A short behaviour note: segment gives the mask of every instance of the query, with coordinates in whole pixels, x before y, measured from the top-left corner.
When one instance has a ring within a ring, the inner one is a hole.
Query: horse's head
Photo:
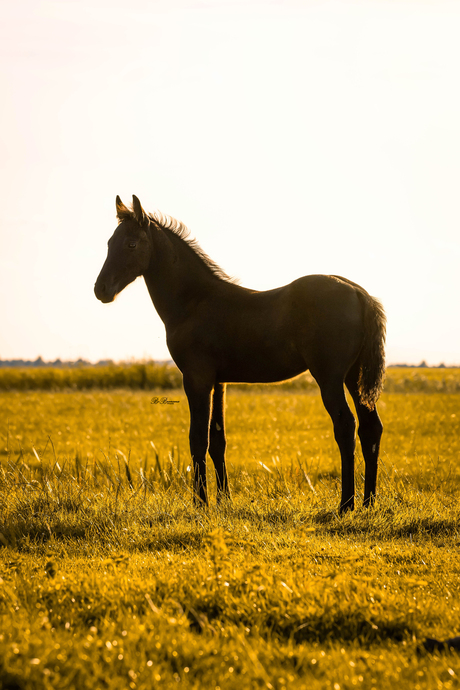
[[[151,242],[148,230],[150,219],[143,209],[138,198],[133,195],[133,202],[132,209],[127,208],[117,195],[116,202],[117,217],[120,223],[108,243],[108,252],[107,257],[95,284],[94,291],[97,298],[104,303],[111,302],[124,288],[147,270],[151,256]]]

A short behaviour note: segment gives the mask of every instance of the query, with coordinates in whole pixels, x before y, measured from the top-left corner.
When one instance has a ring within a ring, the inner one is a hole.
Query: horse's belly
[[[260,350],[256,352],[238,357],[236,353],[218,368],[217,377],[219,381],[231,383],[269,383],[283,381],[295,377],[307,369],[305,362],[297,353],[287,348],[276,351],[270,350]]]

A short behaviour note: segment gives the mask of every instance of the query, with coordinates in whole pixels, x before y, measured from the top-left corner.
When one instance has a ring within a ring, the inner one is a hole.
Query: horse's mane
[[[159,229],[171,234],[182,242],[193,251],[193,252],[204,264],[211,272],[215,276],[221,280],[235,284],[239,281],[235,278],[231,277],[201,249],[196,239],[190,238],[190,229],[182,222],[172,217],[157,211],[146,214],[150,222]],[[129,220],[138,223],[134,211],[130,208],[125,207],[121,210],[119,209],[117,215],[120,223],[124,220]]]

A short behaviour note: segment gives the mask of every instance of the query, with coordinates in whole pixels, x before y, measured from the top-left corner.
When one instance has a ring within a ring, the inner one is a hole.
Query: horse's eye
[[[132,249],[136,248],[136,243],[134,242],[130,242],[128,245],[129,248]]]

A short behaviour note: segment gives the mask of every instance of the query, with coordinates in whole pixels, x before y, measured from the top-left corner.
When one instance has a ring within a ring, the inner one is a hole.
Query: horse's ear
[[[117,194],[116,201],[116,206],[117,218],[121,221],[131,215],[128,208],[124,205],[119,196]]]
[[[133,209],[135,218],[138,224],[142,226],[148,224],[148,217],[143,209],[139,200],[137,196],[133,195]]]

